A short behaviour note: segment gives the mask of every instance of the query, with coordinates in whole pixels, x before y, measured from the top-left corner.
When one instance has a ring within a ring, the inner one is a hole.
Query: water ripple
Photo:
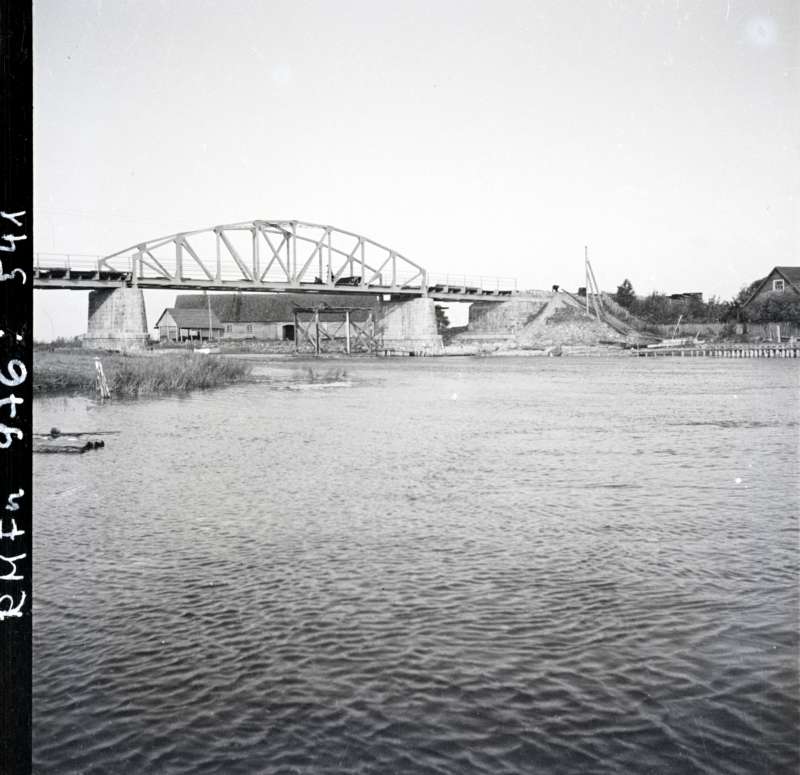
[[[35,459],[35,771],[50,773],[716,773],[793,772],[798,770],[798,481],[796,371],[792,363],[696,364],[692,370],[649,360],[483,359],[465,363],[434,360],[348,363],[348,390],[278,390],[254,384],[176,399],[102,406],[38,401],[36,425],[115,427],[124,433],[100,455]]]

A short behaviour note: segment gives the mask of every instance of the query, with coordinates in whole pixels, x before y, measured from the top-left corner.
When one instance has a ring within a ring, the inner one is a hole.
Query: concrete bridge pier
[[[444,351],[442,338],[438,333],[435,310],[435,303],[433,299],[423,297],[404,300],[394,300],[381,302],[378,312],[378,329],[380,333],[379,346],[384,351],[402,355],[440,355]]]
[[[470,306],[467,331],[459,335],[459,341],[495,343],[512,343],[525,328],[541,314],[552,298],[552,294],[543,292],[524,299],[517,299],[501,302],[487,302],[477,301]]]
[[[119,288],[95,290],[89,292],[88,324],[87,333],[83,339],[83,346],[88,349],[119,350],[144,349],[148,338],[144,298],[142,290],[135,288],[119,287]]]

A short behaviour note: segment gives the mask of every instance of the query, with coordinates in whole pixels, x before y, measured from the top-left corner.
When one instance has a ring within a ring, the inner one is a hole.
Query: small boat
[[[208,355],[211,354],[219,354],[221,351],[219,347],[202,347],[200,348],[195,348],[194,351],[195,353]]]
[[[647,349],[669,348],[676,347],[684,347],[693,345],[696,341],[691,338],[672,338],[670,339],[666,339],[654,344],[647,345]]]
[[[647,345],[647,349],[671,348],[682,347],[689,347],[694,345],[700,343],[698,338],[684,337],[677,337],[679,331],[680,325],[683,315],[681,314],[678,319],[674,328],[672,338],[662,340],[658,343]]]
[[[33,439],[32,450],[33,453],[73,453],[81,454],[91,450],[102,449],[105,445],[104,440],[96,439],[80,440],[74,437],[70,438],[56,437],[48,436]]]

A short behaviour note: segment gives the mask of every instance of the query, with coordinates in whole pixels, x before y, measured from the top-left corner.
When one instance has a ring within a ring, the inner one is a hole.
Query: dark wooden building
[[[776,304],[778,312],[772,311],[767,317],[763,317],[763,309],[760,305],[770,300],[800,303],[800,267],[779,266],[773,268],[768,275],[756,283],[750,295],[736,312],[737,317],[740,321],[738,330],[756,339],[778,342],[795,341],[800,335],[800,324],[797,320],[796,314],[792,314],[791,308]],[[781,315],[781,308],[786,316]]]
[[[670,300],[677,301],[687,301],[691,302],[694,301],[702,303],[703,301],[703,292],[683,292],[681,293],[674,293],[669,295]]]
[[[769,274],[758,283],[748,299],[742,305],[742,309],[746,309],[748,306],[763,302],[769,298],[785,298],[794,301],[800,301],[800,267],[779,267],[775,266]]]

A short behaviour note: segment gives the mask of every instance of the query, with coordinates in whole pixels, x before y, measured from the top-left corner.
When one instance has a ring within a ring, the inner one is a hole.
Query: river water
[[[318,376],[338,367],[348,373],[329,384],[309,383],[297,362],[256,362],[256,371],[273,381],[175,397],[100,405],[73,397],[39,400],[35,407],[36,430],[119,430],[103,450],[80,456],[35,457],[34,748],[37,773],[744,773],[791,773],[798,768],[798,376],[797,362],[642,359],[455,358],[329,361],[310,364]]]

